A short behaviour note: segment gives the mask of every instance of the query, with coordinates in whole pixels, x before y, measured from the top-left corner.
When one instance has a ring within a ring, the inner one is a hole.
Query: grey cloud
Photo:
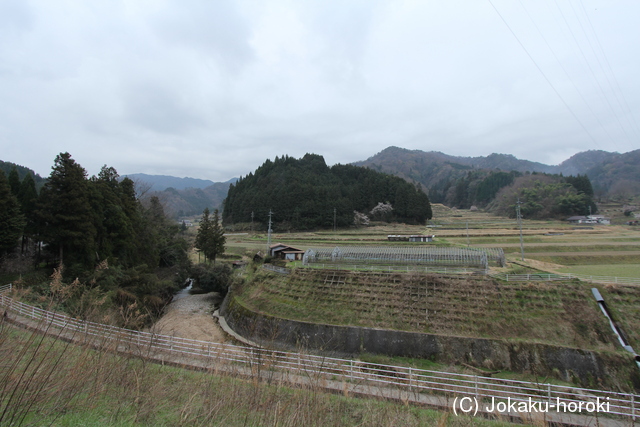
[[[189,130],[204,124],[204,120],[191,110],[176,94],[164,87],[148,84],[140,83],[129,86],[125,92],[125,114],[129,121],[139,126],[159,133],[176,134],[186,134]]]
[[[230,0],[207,1],[190,0],[170,2],[168,7],[157,16],[153,25],[161,39],[169,43],[176,43],[187,49],[197,49],[206,56],[213,57],[231,71],[238,72],[241,67],[252,59],[253,54],[249,43],[249,39],[251,35],[249,26],[237,8],[237,2]]]
[[[310,151],[324,155],[329,163],[362,160],[390,145],[471,156],[502,152],[538,161],[557,162],[580,150],[599,149],[626,151],[638,148],[640,91],[637,75],[640,3],[629,1],[582,0],[625,99],[615,97],[567,4],[559,2],[598,77],[595,82],[556,7],[547,3],[492,0],[544,73],[588,131],[581,127],[488,3],[457,0],[442,2],[340,0],[320,1],[275,0],[267,2],[248,0],[135,2],[102,0],[81,3],[67,2],[0,0],[0,150],[6,160],[31,166],[46,174],[57,152],[68,151],[93,174],[105,163],[123,172],[168,173],[222,181],[251,171],[266,159],[283,154],[298,156]],[[561,68],[524,11],[523,4],[546,37],[566,72]],[[615,110],[600,94],[600,82]]]

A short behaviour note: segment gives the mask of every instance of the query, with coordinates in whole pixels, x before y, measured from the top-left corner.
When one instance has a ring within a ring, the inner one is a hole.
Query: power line
[[[582,47],[578,41],[562,10],[556,0],[554,0],[557,8],[559,12],[575,43],[583,59],[586,64],[589,71],[600,91],[604,100],[607,104],[612,113],[626,137],[630,140],[625,128],[623,127],[617,114],[598,79],[586,56]]]
[[[580,125],[585,132],[591,139],[595,145],[599,147],[599,146],[592,134],[589,131],[561,95],[543,71],[512,29],[504,18],[500,13],[491,0],[487,0],[491,5],[500,18],[511,33],[546,81],[564,105],[574,118]]]
[[[629,121],[631,123],[637,138],[640,134],[640,128],[624,94],[615,73],[612,68],[605,51],[601,43],[589,16],[582,2],[579,2],[596,41],[603,58],[616,85],[619,95],[618,100],[621,98],[623,100],[626,107],[626,113],[628,113]],[[615,94],[616,92],[612,86],[612,90]],[[624,110],[624,107],[620,107]]]
[[[586,99],[581,91],[576,84],[574,80],[570,75],[558,57],[556,53],[540,29],[531,15],[526,8],[521,0],[520,0],[520,4],[534,26],[540,36],[554,57],[556,61],[564,73],[567,78],[571,83],[574,88],[597,122],[600,127],[606,134],[613,144],[615,141],[601,121],[599,115],[595,113],[590,104]]]

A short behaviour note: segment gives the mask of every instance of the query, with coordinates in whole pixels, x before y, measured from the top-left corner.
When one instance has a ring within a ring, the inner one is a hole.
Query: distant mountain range
[[[452,156],[439,152],[430,151],[410,150],[392,146],[387,148],[367,159],[353,164],[392,174],[418,184],[436,201],[438,194],[443,195],[460,179],[466,177],[470,172],[493,170],[544,173],[570,175],[586,174],[590,178],[597,198],[604,199],[616,198],[623,200],[640,196],[640,149],[622,154],[596,150],[592,150],[578,153],[556,166],[519,159],[512,155],[494,153],[487,156],[471,157]],[[164,203],[167,214],[174,216],[199,214],[206,208],[221,209],[231,183],[237,182],[237,177],[225,182],[215,182],[208,180],[137,173],[126,175],[141,187],[147,186],[147,194],[157,195]],[[28,168],[0,160],[0,168],[7,174],[16,165],[21,180],[28,171],[34,175],[39,188],[46,180]]]
[[[135,174],[124,175],[135,182],[145,183],[150,186],[150,190],[155,191],[163,191],[168,188],[173,188],[177,190],[182,190],[190,188],[202,189],[214,185],[214,181],[187,177],[181,178],[163,175],[150,175],[142,173],[135,173]]]
[[[205,208],[222,210],[222,202],[226,198],[230,184],[237,182],[237,177],[224,182],[220,182],[191,178],[181,178],[163,175],[151,175],[140,173],[125,175],[135,182],[138,188],[147,189],[145,196],[157,196],[162,202],[168,215],[175,216],[188,216],[202,213]]]
[[[521,160],[511,155],[495,153],[485,157],[464,157],[452,156],[439,152],[426,152],[418,150],[409,150],[397,147],[388,147],[379,153],[363,161],[353,163],[398,176],[421,185],[427,192],[431,193],[445,190],[472,171],[498,169],[504,171],[532,172],[569,175],[586,174],[590,179],[597,196],[602,198],[617,197],[632,197],[640,194],[640,149],[623,154],[613,153],[600,150],[585,151],[575,155],[556,166],[552,166],[526,160]]]

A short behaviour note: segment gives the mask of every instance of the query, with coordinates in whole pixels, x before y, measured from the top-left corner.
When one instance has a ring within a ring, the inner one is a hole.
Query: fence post
[[[549,383],[548,382],[547,387],[548,401],[550,405],[551,403],[551,384]]]
[[[412,381],[412,369],[411,367],[407,368],[409,369],[409,388],[411,391]]]
[[[478,376],[476,375],[477,376],[474,376],[475,391],[475,395],[477,399],[478,397]]]
[[[636,423],[635,422],[635,396],[633,393],[631,396],[631,400],[632,418],[632,422]]]

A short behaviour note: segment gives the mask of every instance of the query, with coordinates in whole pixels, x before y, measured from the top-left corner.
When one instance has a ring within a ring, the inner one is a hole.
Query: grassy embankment
[[[214,371],[194,371],[148,363],[143,359],[115,354],[108,345],[98,351],[11,327],[0,319],[0,425],[109,426],[208,426],[213,425],[236,426],[262,426],[267,425],[290,426],[340,426],[359,425],[382,426],[398,425],[413,426],[502,426],[508,423],[465,417],[454,417],[451,413],[409,406],[402,403],[322,393],[320,388],[310,384],[309,389],[295,389],[279,384],[270,384],[217,375]]]
[[[349,325],[468,337],[518,340],[602,351],[620,351],[607,321],[600,311],[591,293],[591,285],[573,281],[545,283],[505,283],[489,279],[441,278],[415,274],[362,273],[303,270],[284,276],[263,272],[256,275],[252,283],[244,287],[237,297],[246,306],[257,311],[295,320],[342,325]],[[608,303],[629,319],[629,328],[637,331],[640,320],[631,315],[635,310],[634,300],[640,299],[640,289],[624,287],[624,298],[620,297],[618,288],[598,286]],[[636,346],[640,341],[631,333]]]
[[[564,283],[480,283],[437,286],[431,303],[418,304],[400,296],[403,288],[410,288],[420,281],[410,277],[400,285],[379,280],[379,288],[352,278],[337,286],[327,286],[323,278],[286,279],[271,275],[263,284],[250,288],[240,297],[245,304],[257,310],[284,317],[317,322],[369,326],[463,336],[499,338],[540,342],[606,351],[618,351],[607,322],[596,305],[590,290],[593,285],[571,281]],[[539,271],[581,273],[588,265],[594,275],[639,277],[638,261],[640,229],[626,226],[595,226],[590,229],[583,229],[558,221],[525,221],[523,227],[526,267],[513,264],[501,270],[514,273]],[[275,234],[271,241],[287,243],[303,249],[316,246],[337,246],[351,244],[369,246],[404,244],[386,241],[386,234],[436,234],[436,244],[502,247],[510,260],[520,260],[519,230],[514,219],[497,218],[482,212],[456,211],[440,206],[435,209],[439,227],[429,228],[399,224],[378,225],[357,230]],[[630,337],[631,345],[640,346],[640,335],[633,332],[640,329],[640,315],[636,307],[640,291],[634,288],[598,286]],[[250,242],[254,244],[262,241],[262,235],[238,239],[233,243],[238,247]],[[416,311],[405,308],[419,307]]]

